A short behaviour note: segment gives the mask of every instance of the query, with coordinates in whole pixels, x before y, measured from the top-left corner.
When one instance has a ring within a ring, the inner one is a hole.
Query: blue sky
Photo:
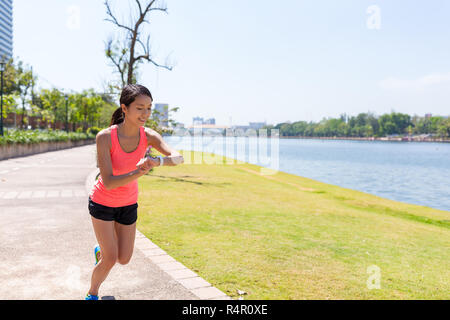
[[[216,118],[216,124],[243,124],[262,121],[273,124],[286,121],[318,121],[325,117],[337,117],[344,112],[351,115],[369,111],[379,115],[393,111],[422,115],[429,113],[450,116],[450,19],[450,1],[442,0],[419,1],[413,0],[315,0],[287,0],[280,2],[260,0],[230,1],[208,0],[165,0],[169,13],[153,12],[145,29],[151,36],[152,53],[156,62],[163,63],[168,59],[174,66],[173,70],[158,69],[150,64],[140,67],[140,83],[149,87],[156,102],[164,102],[181,109],[172,118],[190,126],[193,117]],[[14,56],[33,66],[41,80],[39,86],[46,87],[55,86],[69,90],[80,90],[92,87],[101,91],[103,82],[115,76],[104,54],[104,41],[117,30],[111,23],[105,21],[106,11],[102,0],[14,0]],[[124,17],[128,16],[128,4],[135,1],[113,0],[113,8]]]

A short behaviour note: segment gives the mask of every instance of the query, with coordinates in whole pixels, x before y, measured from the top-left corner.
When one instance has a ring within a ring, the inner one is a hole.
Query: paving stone
[[[162,270],[167,271],[182,269],[186,269],[186,267],[182,264],[180,262],[172,261],[174,262],[161,263],[157,263],[157,264]]]
[[[63,190],[61,193],[61,197],[66,198],[68,198],[73,197],[72,190]]]
[[[208,300],[234,300],[230,297],[225,295],[226,296],[223,296],[211,298]]]
[[[38,190],[40,191],[34,191],[32,195],[33,200],[34,199],[39,198],[37,199],[44,198],[45,198],[46,191]]]
[[[75,190],[74,193],[75,197],[85,197],[86,195],[86,194],[85,190]]]
[[[148,249],[140,250],[147,256],[154,256],[167,255],[167,253],[163,250],[159,248],[155,248],[153,249]]]
[[[51,190],[47,192],[47,196],[45,197],[50,198],[55,198],[59,197],[59,193],[61,193],[57,190]]]
[[[226,294],[214,287],[206,287],[202,288],[197,288],[190,291],[201,299],[210,299],[223,296]]]
[[[147,257],[153,262],[157,264],[161,264],[175,262],[176,260],[170,256],[166,254],[167,255],[151,256]]]
[[[146,238],[144,234],[143,234],[138,230],[136,230],[136,239],[139,238]]]
[[[15,199],[18,195],[20,193],[16,192],[7,192],[3,195],[3,199]]]
[[[192,289],[211,286],[211,284],[202,278],[200,277],[194,277],[196,278],[192,278],[182,279],[178,280],[178,282],[188,289]]]
[[[177,280],[182,279],[197,277],[198,275],[194,272],[192,270],[186,269],[182,269],[178,270],[166,270],[164,271],[168,274],[173,278]]]
[[[141,238],[136,238],[135,242],[138,247],[143,250],[146,249],[152,249],[159,248],[159,247],[147,239]]]
[[[32,191],[23,191],[22,193],[21,191],[17,198],[20,199],[30,199],[32,195]]]

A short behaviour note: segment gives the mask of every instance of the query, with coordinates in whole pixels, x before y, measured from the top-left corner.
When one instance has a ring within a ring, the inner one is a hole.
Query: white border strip
[[[232,298],[213,286],[208,282],[189,269],[169,255],[155,244],[137,229],[136,234],[135,246],[149,259],[174,280],[179,283],[197,297],[202,300],[232,300]],[[85,184],[87,194],[89,194],[95,180],[95,177],[100,170],[96,169],[87,176]]]

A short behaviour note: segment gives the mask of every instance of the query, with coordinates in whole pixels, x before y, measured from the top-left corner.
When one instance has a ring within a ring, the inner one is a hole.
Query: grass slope
[[[224,164],[225,157],[203,153],[211,159],[217,159],[217,164],[192,164],[194,157],[201,157],[201,152],[181,152],[187,161],[181,166],[154,168],[152,173],[139,180],[139,209],[138,229],[169,254],[228,295],[236,298],[238,289],[247,292],[245,299],[450,299],[450,212],[394,201],[282,172],[271,175],[259,175],[261,167],[246,163]],[[368,289],[368,282],[372,283],[370,267],[376,265],[380,271],[380,289]]]

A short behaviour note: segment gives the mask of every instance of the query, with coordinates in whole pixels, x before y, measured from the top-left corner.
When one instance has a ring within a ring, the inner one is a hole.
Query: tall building
[[[201,124],[199,125],[203,124],[203,120],[204,122],[203,118],[199,117],[194,117],[193,120],[193,125],[197,125]]]
[[[258,130],[262,128],[262,127],[266,125],[266,122],[249,122],[249,127],[252,129]]]
[[[211,118],[206,120],[202,123],[205,124],[210,124],[215,125],[215,118]]]
[[[158,117],[160,125],[160,126],[164,127],[168,127],[168,118],[169,114],[168,113],[169,105],[164,103],[156,103],[155,106],[155,110],[159,112],[159,114],[158,115],[154,114],[155,118]]]
[[[215,118],[211,118],[206,120],[203,119],[205,118],[199,117],[194,117],[193,120],[193,125],[197,125],[208,124],[215,125]]]
[[[0,0],[0,60],[4,59],[5,60],[12,58],[13,52],[13,25],[12,18],[13,20],[12,5],[13,5],[12,0]]]

